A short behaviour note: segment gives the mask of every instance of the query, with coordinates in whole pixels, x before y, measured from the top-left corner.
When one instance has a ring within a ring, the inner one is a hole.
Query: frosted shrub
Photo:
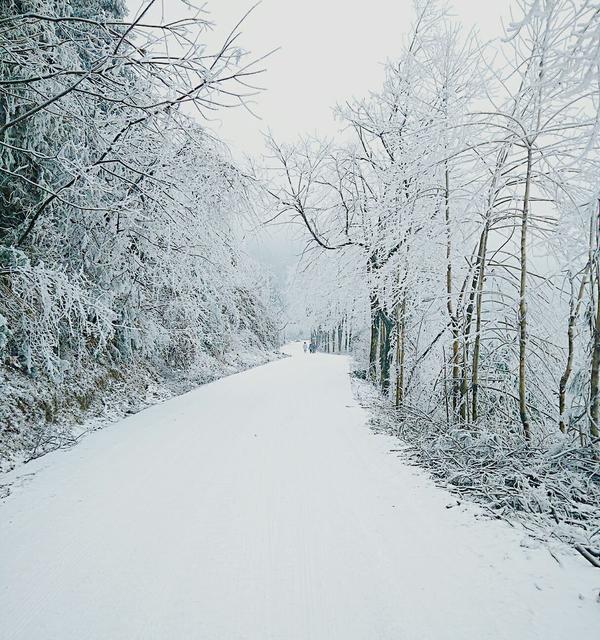
[[[114,314],[91,296],[89,284],[84,278],[69,278],[66,274],[53,271],[41,263],[33,267],[29,265],[13,271],[4,277],[1,285],[3,294],[0,309],[6,323],[7,340],[5,349],[7,353],[16,357],[25,371],[34,375],[47,374],[54,380],[59,379],[70,361],[75,360],[74,365],[87,357],[93,357],[102,352],[112,338]]]

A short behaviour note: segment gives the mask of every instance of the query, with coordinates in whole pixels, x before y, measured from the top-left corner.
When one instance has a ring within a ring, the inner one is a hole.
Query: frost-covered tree
[[[271,193],[279,214],[305,223],[309,245],[306,262],[320,264],[329,257],[335,266],[329,272],[334,282],[351,275],[364,292],[352,298],[368,302],[370,343],[368,363],[371,379],[405,412],[431,416],[434,421],[466,428],[490,426],[537,442],[556,427],[585,443],[597,440],[600,408],[600,314],[597,259],[598,197],[598,38],[599,13],[592,1],[524,0],[518,4],[496,56],[472,34],[458,28],[441,2],[416,2],[416,22],[399,57],[387,65],[385,84],[367,99],[350,101],[337,109],[340,122],[354,137],[326,143],[311,141],[292,146],[268,140],[277,166]],[[330,292],[335,288],[322,282],[329,270],[319,267],[318,286]],[[339,304],[333,297],[319,315],[335,314]]]
[[[253,91],[252,78],[261,69],[238,44],[239,24],[225,37],[220,47],[210,51],[203,36],[209,25],[205,13],[188,6],[188,17],[175,22],[153,21],[154,0],[143,4],[138,14],[128,20],[122,0],[1,0],[0,41],[3,53],[0,67],[0,353],[5,364],[37,378],[57,382],[73,377],[90,362],[119,368],[134,358],[156,367],[188,368],[206,356],[220,358],[248,347],[271,348],[278,342],[271,283],[244,253],[239,231],[252,211],[253,186],[234,163],[226,149],[199,123],[202,116],[215,109],[242,103]]]

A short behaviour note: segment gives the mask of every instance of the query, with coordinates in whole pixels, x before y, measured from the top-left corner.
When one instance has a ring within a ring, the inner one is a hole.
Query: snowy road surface
[[[11,496],[0,507],[0,639],[5,640],[206,640],[530,640],[600,639],[600,572],[576,557],[562,556],[560,567],[545,548],[522,547],[523,535],[506,524],[473,518],[474,509],[446,508],[453,498],[431,484],[424,474],[401,463],[390,450],[395,441],[372,433],[365,425],[366,416],[352,397],[346,357],[304,354],[293,345],[293,357],[218,381],[149,409],[87,437],[73,450],[55,453],[22,468]]]

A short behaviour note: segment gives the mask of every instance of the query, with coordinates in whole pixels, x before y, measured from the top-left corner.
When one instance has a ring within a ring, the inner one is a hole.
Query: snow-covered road
[[[291,346],[293,357],[227,378],[149,409],[87,437],[73,450],[55,453],[21,468],[12,494],[0,507],[0,637],[4,640],[243,640],[555,640],[600,638],[600,572],[576,557],[561,557],[561,567],[544,548],[524,548],[522,534],[503,523],[474,518],[475,508],[446,508],[453,498],[431,484],[424,473],[404,465],[390,451],[395,441],[372,433],[365,425],[366,415],[352,397],[346,357],[306,354]]]

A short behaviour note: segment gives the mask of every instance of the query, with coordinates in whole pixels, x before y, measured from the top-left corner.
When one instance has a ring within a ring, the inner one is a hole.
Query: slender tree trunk
[[[574,350],[574,335],[575,325],[578,317],[584,294],[587,281],[587,268],[579,287],[577,298],[574,300],[571,292],[570,309],[567,331],[567,358],[564,370],[559,383],[559,428],[561,432],[566,433],[565,417],[566,397],[566,389],[572,370],[572,366]]]
[[[600,299],[600,266],[598,254],[600,247],[600,199],[597,204],[596,214],[590,229],[590,278],[592,285],[590,289],[590,297],[593,303],[595,296],[595,317],[592,323],[592,346],[590,380],[589,432],[593,440],[597,440],[600,432],[599,420],[600,416]]]
[[[472,361],[471,387],[472,391],[471,404],[471,415],[473,422],[477,421],[479,415],[478,408],[479,371],[481,336],[483,288],[485,280],[486,262],[487,243],[489,232],[489,219],[487,219],[480,240],[477,262],[475,312],[475,332]]]
[[[371,295],[371,326],[370,341],[369,364],[369,379],[375,384],[377,380],[377,356],[379,340],[380,324],[380,312],[377,299],[372,293]]]
[[[486,266],[487,250],[490,228],[492,221],[492,214],[498,194],[498,184],[500,180],[502,170],[506,163],[510,147],[510,143],[501,149],[496,159],[496,168],[488,194],[488,201],[484,224],[480,239],[477,258],[476,273],[475,324],[475,330],[472,359],[471,384],[471,421],[476,422],[479,416],[478,394],[479,388],[479,369],[481,342],[483,293],[486,276]]]
[[[589,428],[591,437],[595,440],[599,437],[600,429],[600,358],[600,273],[596,264],[595,275],[596,301],[596,309],[593,333],[591,366],[590,381],[590,399],[589,422]]]
[[[468,368],[467,364],[468,360],[468,337],[469,339],[468,331],[464,331],[463,352],[461,356],[461,373],[460,396],[460,404],[459,411],[461,418],[465,423],[469,422],[470,412],[468,392]]]
[[[396,311],[397,315],[396,320],[396,359],[397,365],[396,386],[395,403],[396,407],[400,407],[403,401],[404,387],[404,369],[405,347],[404,341],[405,333],[405,308],[406,300],[405,293],[403,293],[401,302],[398,306]]]
[[[393,321],[384,311],[380,311],[380,347],[379,351],[380,369],[380,384],[383,395],[387,395],[389,391],[390,375],[390,360],[391,334],[393,327]]]
[[[443,357],[442,361],[443,363],[443,373],[444,393],[444,397],[446,416],[446,422],[449,423],[450,421],[450,413],[449,400],[447,378],[447,363],[445,349],[446,348],[442,347],[442,351]]]
[[[464,420],[464,407],[460,397],[461,386],[460,365],[460,348],[458,319],[454,309],[452,297],[452,276],[451,233],[450,204],[450,179],[448,167],[446,163],[445,174],[445,215],[446,237],[446,285],[447,309],[450,321],[452,337],[452,406],[454,416],[460,409],[461,416]]]
[[[527,304],[526,300],[527,292],[527,247],[529,216],[530,193],[532,166],[532,143],[528,141],[526,178],[521,223],[520,250],[520,277],[518,313],[519,335],[519,377],[518,384],[519,412],[525,438],[527,442],[531,442],[531,436],[527,405],[526,367],[527,363]]]
[[[377,383],[377,367],[378,355],[377,357],[379,343],[380,323],[379,313],[378,311],[372,316],[371,323],[370,354],[369,357],[369,378],[373,383]]]
[[[370,290],[369,294],[370,306],[370,322],[371,320],[370,333],[369,366],[368,376],[370,381],[375,385],[377,381],[377,358],[379,334],[380,311],[378,298],[374,287],[375,283],[371,281],[376,270],[376,258],[375,254],[371,254],[367,260],[366,269]]]

